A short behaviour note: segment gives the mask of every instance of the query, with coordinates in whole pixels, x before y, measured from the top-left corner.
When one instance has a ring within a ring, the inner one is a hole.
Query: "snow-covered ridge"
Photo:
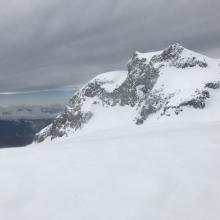
[[[96,82],[100,84],[101,88],[108,92],[112,92],[122,84],[125,80],[127,76],[127,72],[125,71],[112,71],[114,72],[109,72],[99,75],[92,80],[92,82]]]
[[[148,53],[135,52],[128,64],[128,71],[119,71],[101,74],[96,77],[89,82],[72,97],[64,113],[59,115],[52,124],[39,133],[36,137],[36,141],[40,142],[47,138],[52,138],[60,137],[80,131],[84,132],[96,129],[104,129],[130,124],[142,124],[148,119],[159,120],[171,115],[170,119],[179,116],[188,108],[205,109],[207,101],[216,95],[212,92],[220,87],[220,71],[219,60],[212,59],[184,48],[178,44],[173,44],[161,51]]]

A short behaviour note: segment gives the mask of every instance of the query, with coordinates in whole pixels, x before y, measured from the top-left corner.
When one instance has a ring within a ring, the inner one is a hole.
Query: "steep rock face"
[[[69,104],[66,108],[63,114],[61,114],[55,119],[53,123],[36,135],[36,141],[40,142],[49,137],[51,139],[64,136],[74,132],[80,129],[92,119],[96,113],[97,106],[104,109],[117,107],[118,111],[128,105],[136,114],[129,119],[137,124],[142,124],[151,115],[155,113],[159,113],[159,117],[169,116],[173,114],[178,115],[182,112],[185,107],[191,107],[201,109],[205,107],[206,99],[210,97],[208,89],[216,89],[220,88],[218,70],[220,73],[219,63],[215,60],[206,57],[188,50],[178,44],[173,44],[162,51],[143,54],[136,51],[128,63],[128,71],[122,71],[107,73],[99,75],[89,82],[70,99]]]

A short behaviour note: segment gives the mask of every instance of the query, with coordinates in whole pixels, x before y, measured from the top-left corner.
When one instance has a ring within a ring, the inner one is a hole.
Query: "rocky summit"
[[[91,123],[93,119],[99,118],[104,127],[109,127],[105,120],[112,117],[112,121],[116,120],[120,121],[120,114],[127,115],[126,121],[135,124],[140,125],[147,122],[148,117],[154,117],[156,121],[166,117],[178,117],[186,108],[203,109],[206,107],[206,101],[211,98],[210,92],[220,88],[220,71],[219,60],[213,59],[194,52],[187,49],[176,43],[171,45],[162,51],[146,53],[135,52],[127,64],[127,71],[118,71],[101,74],[94,78],[76,93],[74,94],[64,112],[58,116],[52,123],[36,135],[36,141],[41,142],[48,138],[52,139],[73,134],[84,129],[85,126]]]

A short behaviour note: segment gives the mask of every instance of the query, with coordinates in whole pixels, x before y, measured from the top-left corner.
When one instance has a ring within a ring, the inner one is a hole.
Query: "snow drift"
[[[220,202],[220,174],[218,169],[220,165],[220,121],[217,122],[172,122],[167,123],[159,122],[151,122],[138,126],[118,128],[92,132],[84,135],[80,132],[71,137],[65,138],[58,138],[52,141],[46,140],[42,143],[23,148],[0,151],[0,219],[9,220],[46,220],[50,219],[57,220],[70,220],[74,219],[81,220],[147,220],[219,220],[220,214],[219,206]]]

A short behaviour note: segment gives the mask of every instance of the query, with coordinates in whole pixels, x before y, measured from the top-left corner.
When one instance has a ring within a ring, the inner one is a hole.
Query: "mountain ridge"
[[[144,123],[151,115],[156,115],[158,121],[162,117],[166,117],[181,114],[186,107],[192,107],[196,109],[204,109],[206,105],[206,101],[210,98],[210,90],[217,89],[220,87],[220,71],[219,60],[210,58],[189,50],[177,43],[175,43],[161,51],[146,53],[135,52],[128,62],[127,67],[128,71],[120,71],[101,74],[90,81],[83,87],[70,99],[69,103],[64,112],[57,117],[52,124],[51,124],[36,135],[36,141],[41,142],[48,138],[53,139],[58,137],[67,136],[80,130],[92,121],[95,128],[98,124],[93,121],[99,118],[99,122],[104,127],[113,126],[109,124],[117,124],[123,114],[123,120],[129,122],[139,125]],[[107,124],[104,123],[107,118],[113,119]]]

